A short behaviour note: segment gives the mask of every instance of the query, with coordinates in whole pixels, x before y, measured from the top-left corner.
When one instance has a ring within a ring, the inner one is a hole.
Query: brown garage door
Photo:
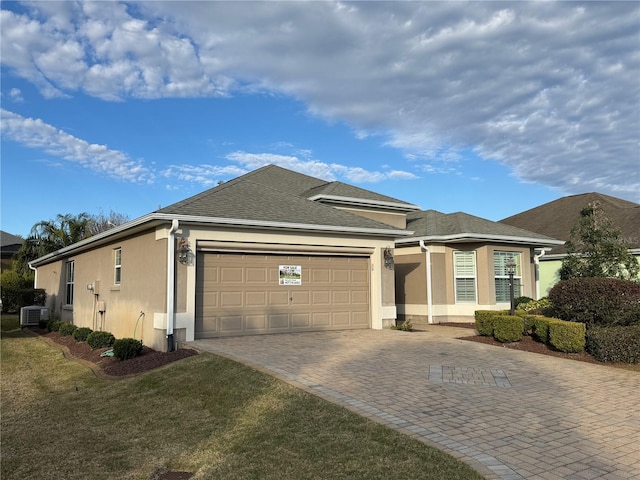
[[[199,252],[197,260],[196,339],[224,336],[309,331],[369,328],[369,259],[364,257],[281,255]],[[296,276],[296,271],[301,273],[300,280]]]

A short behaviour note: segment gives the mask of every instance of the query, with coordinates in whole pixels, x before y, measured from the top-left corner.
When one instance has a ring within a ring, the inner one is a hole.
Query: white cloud
[[[17,88],[12,88],[9,93],[10,98],[15,102],[20,103],[24,101],[21,90]]]
[[[246,170],[233,165],[228,166],[202,165],[188,165],[172,165],[163,171],[162,175],[171,181],[174,179],[181,181],[192,183],[197,183],[206,187],[212,186],[231,177],[236,177],[248,172]]]
[[[395,170],[387,172],[371,171],[356,167],[351,167],[334,163],[330,164],[315,160],[307,159],[311,152],[304,150],[305,155],[304,159],[294,156],[282,155],[270,153],[250,153],[242,151],[233,152],[227,155],[227,159],[239,163],[249,170],[259,168],[266,165],[273,164],[308,175],[330,181],[341,179],[354,183],[374,183],[389,179],[399,179],[403,180],[418,178],[410,172]]]
[[[542,183],[575,193],[589,189],[637,198],[640,139],[640,73],[638,38],[640,7],[634,2],[511,2],[353,2],[255,2],[248,8],[244,2],[149,2],[140,4],[41,2],[32,4],[28,14],[2,10],[2,64],[37,86],[45,96],[64,96],[82,92],[105,99],[217,96],[268,91],[290,95],[306,103],[310,112],[319,116],[348,123],[358,138],[383,135],[386,144],[403,151],[415,167],[452,169],[450,162],[466,150],[473,150],[479,157],[504,162],[522,181]],[[336,175],[337,171],[304,157],[278,160],[328,175]],[[341,171],[346,178],[376,179],[375,172]]]
[[[4,109],[0,109],[1,120],[0,126],[3,137],[30,148],[39,149],[53,156],[61,158],[70,162],[79,164],[96,172],[115,178],[133,182],[149,182],[153,180],[153,174],[139,161],[135,161],[122,152],[110,149],[106,145],[93,144],[73,136],[39,119],[27,118]]]

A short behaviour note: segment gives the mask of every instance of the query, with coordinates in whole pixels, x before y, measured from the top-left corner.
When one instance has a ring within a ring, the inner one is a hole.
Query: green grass
[[[167,470],[195,472],[194,479],[453,479],[478,479],[483,478],[466,465],[440,451],[237,363],[209,354],[202,354],[136,377],[117,380],[98,378],[84,365],[64,358],[60,351],[35,337],[14,329],[3,330],[1,350],[2,440],[1,475],[2,479],[150,479]]]

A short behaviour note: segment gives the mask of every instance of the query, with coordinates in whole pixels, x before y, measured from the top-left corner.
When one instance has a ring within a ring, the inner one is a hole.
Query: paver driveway
[[[373,330],[270,335],[194,341],[197,348],[226,356],[267,372],[320,396],[438,447],[465,461],[489,479],[640,479],[640,373],[491,346],[455,339],[469,334],[469,330],[432,325],[424,332],[377,331]]]

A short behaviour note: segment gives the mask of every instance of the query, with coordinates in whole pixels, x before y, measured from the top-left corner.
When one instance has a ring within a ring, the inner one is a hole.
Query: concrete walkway
[[[470,334],[470,330],[431,325],[425,332],[376,331],[372,330],[254,336],[195,341],[191,346],[240,361],[439,448],[466,462],[489,479],[526,479],[567,480],[595,479],[640,480],[640,373],[502,348],[455,339]]]

